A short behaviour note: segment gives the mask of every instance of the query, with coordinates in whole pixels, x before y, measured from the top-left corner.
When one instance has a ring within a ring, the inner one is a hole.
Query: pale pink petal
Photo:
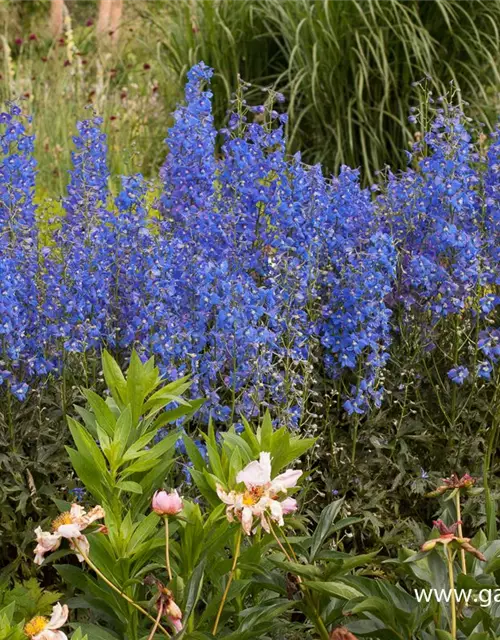
[[[253,513],[251,508],[246,506],[242,509],[241,516],[241,522],[243,530],[246,535],[250,535],[252,526],[253,518]]]
[[[80,562],[84,561],[83,553],[88,557],[90,546],[88,540],[84,535],[80,534],[78,537],[70,539],[70,547],[76,552],[77,558]]]
[[[261,523],[262,527],[267,533],[271,533],[271,531],[269,523],[264,513],[262,513],[261,518]]]
[[[35,534],[37,538],[37,543],[42,546],[44,546],[47,550],[51,550],[58,541],[60,541],[60,535],[57,533],[46,532],[41,529],[41,527],[39,527],[35,530]]]
[[[38,550],[38,546],[35,550],[34,564],[38,565],[42,565],[44,561],[44,556],[45,552],[43,549],[42,551]]]
[[[78,524],[62,524],[57,529],[57,533],[58,535],[68,539],[75,538],[79,537],[82,533]]]
[[[171,624],[177,632],[181,631],[183,627],[182,621],[180,619],[169,616],[168,619]]]
[[[100,506],[98,505],[93,508],[85,515],[83,519],[87,526],[96,520],[105,518],[105,510]]]
[[[292,513],[294,513],[297,509],[297,501],[293,498],[289,497],[282,501],[281,502],[281,506],[283,514],[286,515]]]
[[[270,500],[270,505],[271,519],[275,521],[280,526],[284,526],[283,514],[282,510],[281,503],[275,500]]]
[[[298,480],[302,474],[302,470],[287,470],[287,471],[273,479],[271,489],[278,493],[281,492],[286,492],[287,489],[294,488]]]
[[[77,522],[84,518],[85,516],[85,510],[82,506],[77,503],[73,503],[71,506],[70,511],[70,515],[73,520]]]
[[[236,479],[237,483],[243,482],[247,488],[263,486],[269,483],[271,478],[271,470],[270,453],[266,452],[261,452],[259,461],[253,461],[247,465],[244,469],[237,474]]]
[[[64,626],[68,618],[69,613],[68,606],[58,603],[53,606],[53,610],[52,615],[48,623],[46,628],[54,630]]]
[[[266,512],[265,511],[268,507],[270,502],[270,498],[268,496],[264,495],[259,500],[256,504],[251,507],[254,515],[256,517],[261,517],[262,513]]]
[[[216,488],[217,494],[220,500],[224,503],[228,505],[234,505],[235,499],[235,493],[236,492],[232,491],[229,493],[225,492],[221,486],[216,484]]]
[[[53,631],[49,629],[46,629],[34,636],[32,640],[68,640],[67,635],[60,631]]]
[[[35,556],[34,562],[40,566],[43,562],[45,554],[55,550],[59,547],[61,542],[60,536],[58,533],[44,532],[39,526],[35,531],[37,539],[37,545],[34,550]]]
[[[271,454],[268,452],[261,452],[259,460],[261,467],[265,475],[265,483],[270,482],[271,478]]]
[[[239,493],[231,492],[234,493],[234,507],[235,511],[241,511],[244,507],[245,506],[244,499],[244,495],[243,493]]]

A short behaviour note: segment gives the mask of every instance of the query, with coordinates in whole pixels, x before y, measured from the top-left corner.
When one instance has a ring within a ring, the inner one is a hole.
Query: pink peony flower
[[[245,484],[246,491],[242,493],[234,491],[227,492],[218,484],[216,488],[219,498],[227,505],[226,512],[229,521],[233,521],[235,516],[241,523],[245,534],[250,535],[254,518],[260,518],[262,526],[266,532],[270,532],[269,518],[280,526],[284,524],[283,516],[294,512],[297,508],[296,500],[292,498],[287,498],[281,501],[277,499],[280,494],[286,494],[288,489],[294,488],[298,480],[302,474],[302,470],[289,470],[271,480],[271,460],[269,452],[261,452],[259,461],[251,461],[236,477],[236,482]]]
[[[183,503],[182,499],[175,489],[173,492],[169,493],[165,491],[157,491],[152,498],[152,509],[159,515],[177,515],[183,508]]]
[[[37,616],[31,619],[24,627],[24,631],[28,638],[32,640],[68,640],[66,634],[57,630],[65,625],[68,617],[68,609],[67,605],[62,605],[58,602],[53,608],[52,616],[49,620],[43,616]]]
[[[70,511],[63,513],[54,520],[52,524],[52,532],[44,532],[39,526],[35,531],[37,541],[37,545],[35,549],[35,563],[41,565],[44,559],[44,555],[59,548],[62,538],[69,539],[70,547],[76,551],[78,559],[82,562],[84,558],[78,551],[80,550],[87,555],[89,550],[89,543],[87,538],[81,532],[97,519],[101,519],[105,517],[105,513],[101,506],[96,506],[87,513],[84,508],[75,503],[71,507]]]

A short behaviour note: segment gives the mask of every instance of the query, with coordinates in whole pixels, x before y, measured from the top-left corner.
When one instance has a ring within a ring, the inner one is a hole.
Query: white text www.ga
[[[473,604],[488,608],[493,603],[500,603],[500,589],[484,589],[477,591],[470,589],[454,589],[453,591],[449,589],[415,589],[414,592],[415,597],[419,603],[428,603],[435,600],[439,603],[450,603],[454,593],[456,603],[461,602],[467,606]]]

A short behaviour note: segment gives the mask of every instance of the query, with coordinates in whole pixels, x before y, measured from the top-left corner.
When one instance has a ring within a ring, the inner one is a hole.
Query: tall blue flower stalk
[[[34,203],[35,167],[32,155],[33,141],[17,106],[1,115],[0,215],[1,339],[0,381],[22,399],[34,378],[61,368],[69,352],[76,359],[107,346],[124,355],[135,345],[145,356],[154,355],[165,377],[193,376],[192,394],[208,398],[201,416],[222,422],[255,415],[263,404],[273,408],[279,420],[295,426],[317,418],[325,391],[340,398],[339,411],[349,414],[356,430],[364,415],[382,405],[386,378],[400,374],[394,352],[412,364],[411,376],[431,383],[450,425],[462,414],[460,388],[485,388],[497,375],[500,358],[498,324],[500,261],[500,130],[488,142],[477,142],[462,111],[444,102],[412,151],[410,164],[404,172],[384,174],[376,188],[362,188],[358,171],[343,166],[338,176],[326,177],[319,166],[304,166],[299,155],[288,156],[282,95],[266,91],[263,105],[248,106],[244,82],[234,96],[224,129],[217,131],[212,114],[211,69],[201,63],[189,70],[184,103],[177,108],[166,141],[169,150],[158,181],[147,182],[141,175],[122,176],[121,190],[115,198],[110,195],[107,142],[98,117],[79,122],[68,192],[62,203],[64,212],[50,242],[41,247]]]
[[[39,338],[39,328],[37,279],[39,274],[38,255],[38,238],[34,197],[36,169],[33,154],[34,137],[27,134],[25,125],[30,122],[23,115],[18,105],[10,103],[8,111],[0,113],[0,249],[0,332],[2,360],[0,379],[3,383],[8,380],[11,392],[20,399],[24,399],[28,388],[25,380],[36,372],[43,371],[43,354]]]
[[[54,274],[52,297],[57,300],[56,323],[65,351],[82,353],[106,343],[114,345],[116,340],[113,312],[113,264],[115,249],[114,212],[109,206],[107,151],[106,135],[101,131],[102,119],[96,117],[78,123],[78,135],[73,138],[76,149],[72,154],[73,168],[70,172],[70,179],[67,196],[63,202],[65,213],[56,236],[56,241],[59,251],[50,263]]]

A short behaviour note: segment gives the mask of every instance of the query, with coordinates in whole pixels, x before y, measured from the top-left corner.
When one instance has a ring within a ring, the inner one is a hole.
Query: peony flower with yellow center
[[[286,494],[288,489],[294,488],[298,480],[302,474],[302,470],[289,470],[271,480],[271,457],[269,452],[261,452],[259,460],[251,461],[236,477],[236,482],[245,484],[245,492],[231,491],[227,492],[218,484],[216,488],[219,498],[227,505],[226,514],[229,521],[233,521],[235,517],[239,520],[246,535],[251,535],[254,518],[259,518],[262,526],[266,532],[270,533],[270,520],[281,526],[284,524],[283,516],[294,512],[297,507],[296,499],[289,497],[282,500],[278,499],[281,494]]]
[[[58,629],[66,624],[68,616],[68,609],[67,605],[62,605],[58,603],[53,607],[53,611],[50,620],[43,616],[37,616],[33,618],[25,625],[24,630],[26,636],[32,640],[68,640],[66,634]]]
[[[81,563],[84,559],[80,552],[87,555],[89,550],[89,543],[87,537],[81,533],[85,529],[96,520],[101,519],[105,517],[105,513],[102,507],[96,506],[87,513],[81,505],[75,503],[71,507],[70,511],[60,514],[52,523],[51,532],[45,532],[39,527],[34,531],[37,539],[37,545],[35,549],[35,563],[40,565],[44,562],[44,554],[54,551],[59,548],[63,538],[68,539],[71,548],[76,552],[78,558]]]

